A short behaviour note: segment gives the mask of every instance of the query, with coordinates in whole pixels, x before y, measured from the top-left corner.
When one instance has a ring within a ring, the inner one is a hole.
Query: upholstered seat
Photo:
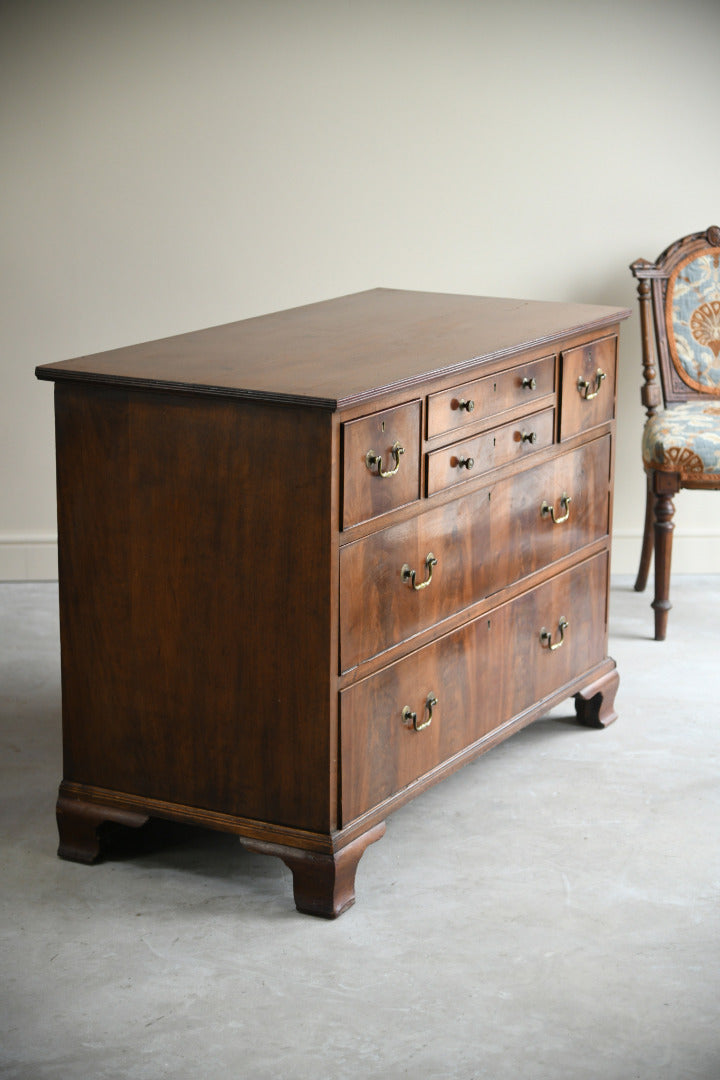
[[[635,589],[644,590],[655,543],[655,639],[664,640],[667,627],[674,505],[673,496],[682,488],[720,489],[720,228],[714,227],[682,238],[666,248],[655,263],[637,259],[630,269],[639,282],[638,291],[640,306],[645,384],[642,389],[642,401],[648,412],[642,439],[642,458],[647,477],[647,500],[642,553]]]
[[[683,481],[704,481],[709,486],[720,485],[720,400],[713,402],[689,402],[669,406],[649,418],[645,424],[642,442],[642,457],[646,469],[659,470],[678,474]]]

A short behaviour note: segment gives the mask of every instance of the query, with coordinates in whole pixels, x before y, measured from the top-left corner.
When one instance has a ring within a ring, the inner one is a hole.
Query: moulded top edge
[[[609,326],[629,316],[627,309],[581,304],[531,301],[385,289],[377,289],[285,311],[37,367],[38,379],[57,381],[68,379],[108,385],[182,391],[331,409],[349,407],[390,391],[412,387],[423,381],[577,334]]]

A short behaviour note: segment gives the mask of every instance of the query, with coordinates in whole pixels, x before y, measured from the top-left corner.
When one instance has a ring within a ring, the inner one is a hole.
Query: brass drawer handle
[[[469,471],[473,469],[475,464],[475,461],[473,457],[468,457],[466,458],[458,458],[456,461],[456,467],[459,469],[465,468]]]
[[[569,507],[572,497],[563,492],[560,501],[560,506],[564,513],[559,517],[556,516],[554,507],[543,500],[541,508],[541,516],[546,517],[549,515],[554,525],[560,525],[566,522],[569,518]]]
[[[559,640],[554,643],[552,641],[552,633],[543,627],[540,634],[540,641],[543,646],[547,645],[549,651],[554,651],[562,646],[564,642],[564,633],[569,625],[568,620],[563,616],[561,616],[558,624],[558,628],[560,636]]]
[[[421,731],[428,727],[431,723],[433,718],[433,710],[438,704],[438,700],[431,691],[426,700],[425,709],[429,718],[418,725],[417,714],[406,705],[402,711],[402,722],[416,731]]]
[[[606,374],[598,367],[595,377],[595,389],[591,391],[591,383],[580,377],[577,384],[578,390],[584,400],[591,400],[598,396],[602,383],[606,378]]]
[[[521,432],[521,441],[524,443],[536,444],[537,440],[537,434],[534,430],[530,432]]]
[[[475,403],[473,399],[461,399],[458,405],[458,409],[461,411],[466,410],[468,413],[473,411],[475,407]]]
[[[395,461],[395,467],[384,472],[382,466],[382,456],[376,454],[371,449],[366,456],[366,466],[372,471],[377,465],[377,475],[382,478],[386,478],[394,476],[398,472],[400,465],[400,457],[405,451],[399,442],[395,442],[391,449],[391,453]]]
[[[524,377],[522,380],[522,388],[526,388],[531,390],[535,390],[537,386],[536,379],[533,377]]]
[[[427,570],[427,576],[425,580],[419,584],[416,584],[416,571],[410,568],[409,564],[404,564],[401,571],[402,582],[410,582],[412,587],[415,591],[419,591],[429,586],[432,581],[434,567],[438,564],[438,560],[431,551],[425,558],[425,563]]]

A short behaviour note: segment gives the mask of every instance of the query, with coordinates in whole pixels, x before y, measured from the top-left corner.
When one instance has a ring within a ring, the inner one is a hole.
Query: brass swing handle
[[[564,513],[559,517],[556,516],[554,507],[543,500],[541,507],[541,513],[542,517],[550,516],[554,525],[559,525],[565,523],[569,518],[570,513],[569,509],[569,505],[573,498],[566,493],[563,493],[560,500],[560,506]]]
[[[394,468],[384,471],[382,467],[382,456],[376,454],[371,449],[366,455],[366,465],[371,472],[377,465],[377,475],[382,478],[386,478],[394,476],[398,472],[400,465],[400,457],[406,450],[396,441],[390,450],[395,462]]]
[[[434,567],[438,564],[438,560],[431,551],[425,558],[425,565],[427,569],[427,578],[419,584],[416,583],[416,571],[409,566],[409,564],[404,564],[401,571],[402,582],[410,582],[412,587],[415,591],[419,591],[429,586],[432,580]]]
[[[561,616],[558,624],[558,628],[560,636],[559,640],[554,643],[552,641],[552,633],[543,627],[540,634],[540,640],[542,645],[547,647],[550,651],[554,651],[562,646],[564,642],[564,633],[569,624],[568,620],[563,616]]]
[[[417,714],[406,705],[402,710],[402,722],[416,731],[420,731],[426,728],[431,724],[433,717],[433,710],[438,704],[438,700],[432,692],[428,696],[425,703],[425,709],[429,718],[418,725]]]
[[[592,392],[590,388],[592,384],[583,378],[579,376],[577,385],[580,395],[586,400],[591,400],[598,396],[602,383],[606,378],[606,374],[598,367],[595,377],[595,388]]]

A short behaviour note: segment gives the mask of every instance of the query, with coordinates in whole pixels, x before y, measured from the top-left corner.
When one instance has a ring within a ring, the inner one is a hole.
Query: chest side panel
[[[327,413],[205,397],[63,385],[56,396],[65,780],[311,829],[328,828],[331,712],[327,660],[330,648],[330,417]]]

